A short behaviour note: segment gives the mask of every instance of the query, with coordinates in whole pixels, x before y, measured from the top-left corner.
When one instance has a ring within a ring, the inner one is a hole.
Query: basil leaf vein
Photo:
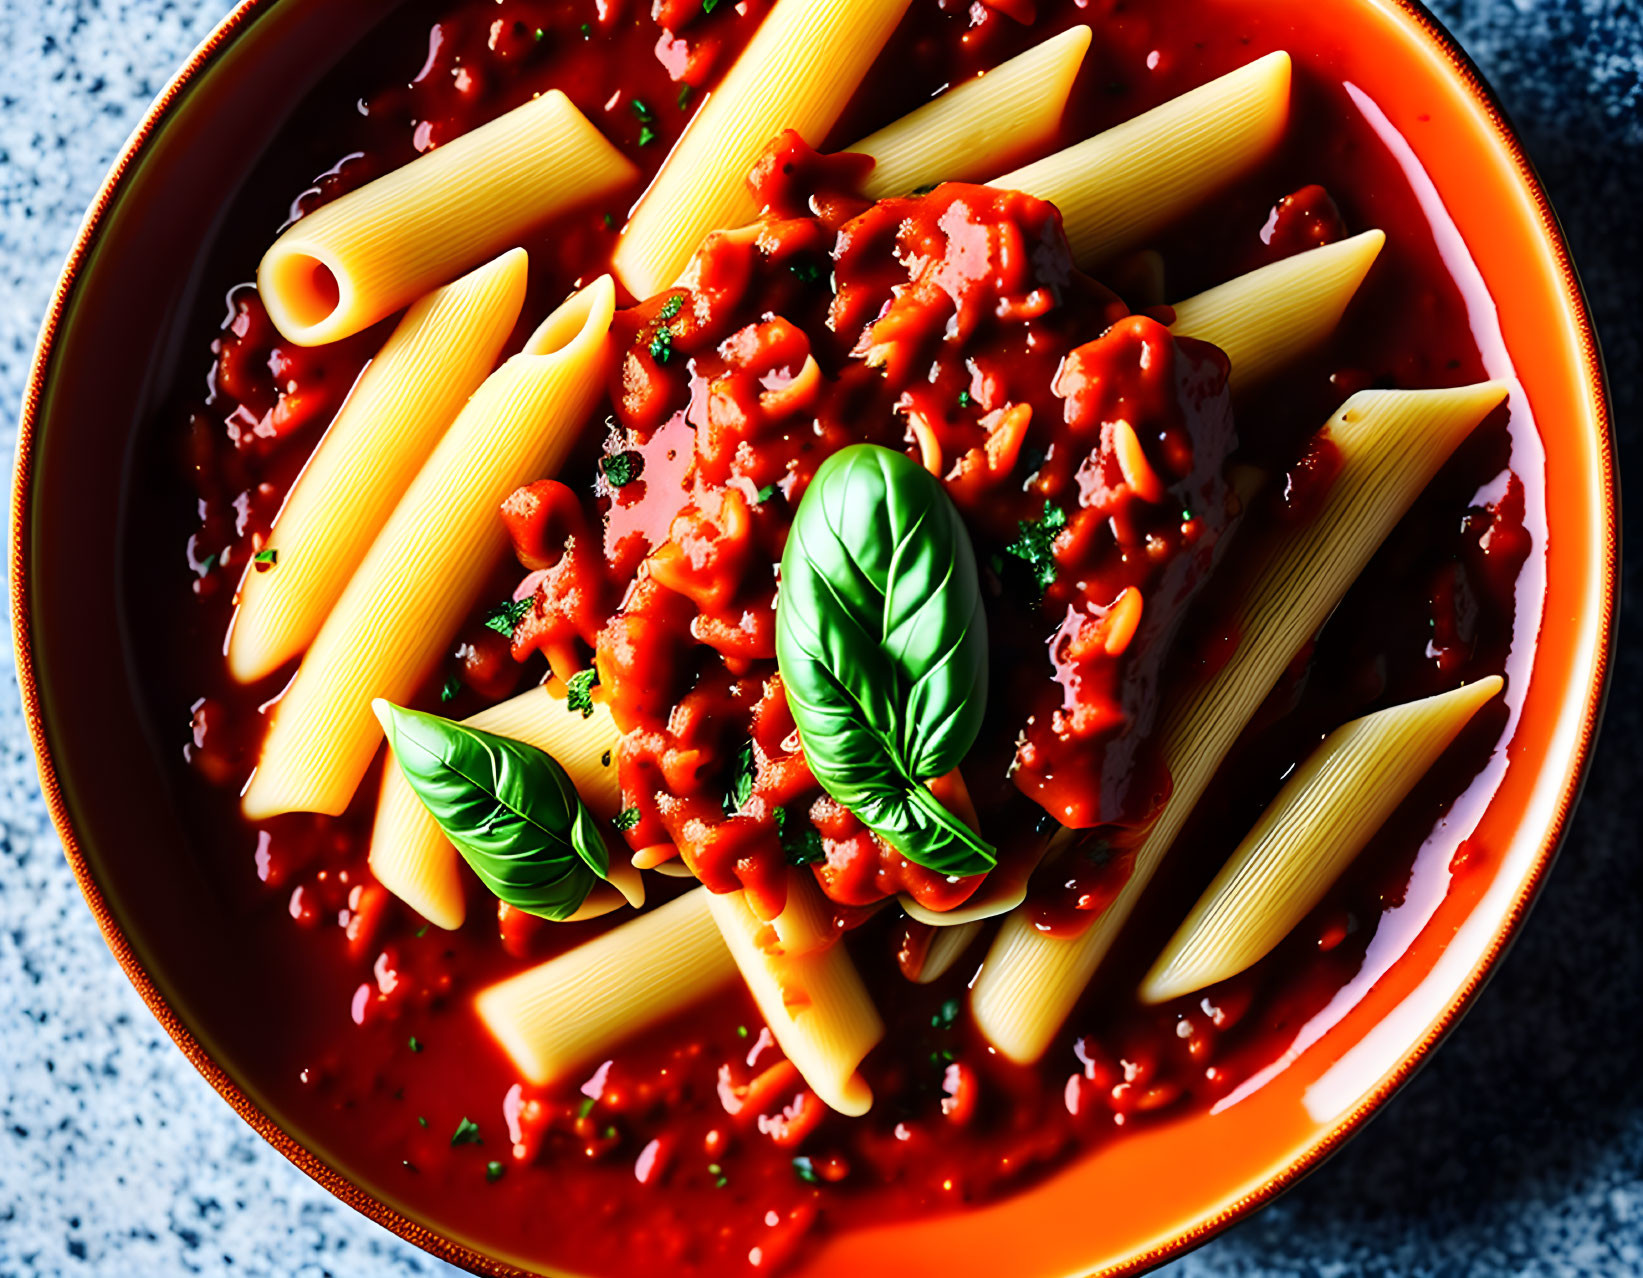
[[[380,699],[373,704],[407,783],[488,889],[511,906],[556,921],[575,913],[596,885],[609,876],[609,853],[597,824],[562,767],[541,749],[436,716],[402,708]]]
[[[930,794],[922,783],[957,768],[980,732],[987,694],[987,632],[971,542],[953,505],[937,479],[902,454],[864,443],[843,449],[821,465],[798,507],[783,558],[775,628],[778,663],[809,766],[824,789],[906,857],[940,873],[968,876],[996,865],[996,851]]]

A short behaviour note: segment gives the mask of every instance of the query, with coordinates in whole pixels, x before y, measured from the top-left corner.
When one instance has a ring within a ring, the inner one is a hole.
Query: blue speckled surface
[[[1629,606],[1605,735],[1573,833],[1528,930],[1452,1042],[1342,1155],[1277,1204],[1172,1267],[1178,1276],[1643,1274],[1643,786],[1638,785],[1643,634]],[[451,1271],[335,1202],[259,1141],[222,1103],[167,1040],[112,961],[76,891],[41,803],[13,689],[0,697],[0,1275],[425,1274]],[[57,269],[105,167],[157,88],[228,6],[223,0],[0,0],[0,445],[9,457],[29,351]],[[1640,338],[1643,333],[1643,12],[1634,0],[1445,0],[1436,7],[1497,87],[1542,171],[1584,271],[1609,365],[1628,479],[1638,477]],[[1626,603],[1636,605],[1638,546],[1631,536]],[[15,684],[8,648],[3,678]]]

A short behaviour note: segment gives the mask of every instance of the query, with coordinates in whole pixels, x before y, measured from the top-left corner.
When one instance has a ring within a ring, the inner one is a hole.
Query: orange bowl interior
[[[1335,72],[1377,100],[1427,173],[1492,299],[1520,389],[1542,431],[1547,522],[1543,618],[1531,679],[1496,794],[1473,837],[1489,852],[1484,872],[1456,877],[1435,912],[1383,975],[1267,1082],[1231,1106],[1183,1118],[1094,1152],[1026,1193],[960,1215],[837,1236],[811,1254],[802,1274],[978,1273],[1062,1275],[1143,1267],[1203,1238],[1314,1167],[1408,1076],[1459,1015],[1513,935],[1548,869],[1574,800],[1599,717],[1610,648],[1618,566],[1615,476],[1600,359],[1575,276],[1549,205],[1487,91],[1429,18],[1395,0],[1277,1],[1300,23],[1338,27]],[[20,676],[48,799],[76,874],[117,958],[180,1046],[240,1113],[283,1152],[345,1200],[426,1248],[486,1272],[510,1271],[508,1258],[483,1256],[329,1163],[321,1139],[290,1126],[248,1086],[243,1044],[219,1045],[213,1008],[234,997],[289,998],[273,975],[237,971],[233,937],[207,907],[182,840],[160,750],[136,704],[127,628],[147,604],[121,588],[121,508],[145,467],[130,445],[174,372],[185,316],[197,312],[199,248],[219,231],[222,208],[198,192],[240,186],[306,89],[327,69],[314,50],[345,48],[394,7],[390,0],[257,0],[240,6],[161,98],[102,191],[55,298],[25,403],[13,511],[13,601]]]

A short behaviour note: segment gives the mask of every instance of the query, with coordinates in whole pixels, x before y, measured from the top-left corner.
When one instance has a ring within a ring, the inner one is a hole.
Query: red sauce
[[[919,0],[830,141],[842,144],[1076,20],[1099,28],[1063,126],[1070,142],[1281,46],[1298,60],[1292,129],[1273,159],[1158,238],[1170,298],[1375,224],[1389,232],[1387,249],[1335,339],[1230,417],[1218,352],[1162,334],[1145,271],[1115,263],[1109,290],[1067,267],[1052,212],[1026,197],[957,186],[876,209],[848,196],[850,166],[793,155],[762,176],[779,252],[751,258],[731,240],[708,252],[659,356],[656,327],[673,291],[622,313],[623,367],[608,414],[560,476],[523,490],[505,512],[523,568],[497,575],[492,597],[534,601],[510,648],[474,616],[418,703],[458,717],[593,656],[623,728],[622,784],[641,815],[634,846],[670,839],[710,885],[751,887],[767,911],[780,902],[775,809],[806,812],[827,850],[817,880],[855,926],[847,940],[886,1020],[887,1040],[863,1066],[877,1104],[854,1122],[821,1111],[738,991],[680,1017],[563,1087],[526,1088],[472,1013],[473,993],[610,925],[551,925],[503,910],[472,882],[468,923],[456,934],[427,928],[372,880],[365,859],[375,782],[340,819],[290,815],[249,828],[235,803],[285,671],[250,689],[231,684],[220,653],[234,587],[321,431],[386,329],[313,351],[281,343],[249,285],[233,286],[221,329],[199,334],[206,383],[181,386],[149,449],[166,467],[135,530],[133,597],[152,601],[135,628],[158,721],[176,734],[200,863],[254,965],[285,973],[288,998],[244,1013],[266,1032],[251,1083],[333,1160],[445,1229],[503,1253],[593,1273],[730,1272],[777,1267],[817,1233],[952,1209],[1013,1190],[1079,1149],[1225,1095],[1280,1059],[1302,1026],[1395,944],[1418,846],[1487,760],[1505,711],[1486,710],[1296,933],[1254,970],[1171,1006],[1138,1008],[1130,992],[1160,944],[1299,757],[1345,718],[1507,668],[1521,571],[1533,553],[1533,492],[1507,466],[1520,421],[1493,420],[1468,441],[1396,530],[1233,751],[1085,1002],[1037,1067],[1006,1066],[975,1037],[962,1006],[979,945],[933,986],[905,980],[930,940],[895,910],[853,910],[901,890],[940,907],[972,893],[889,854],[808,777],[773,669],[769,570],[808,478],[830,449],[866,437],[921,458],[929,448],[978,543],[998,645],[991,717],[962,777],[980,819],[1012,857],[1031,853],[1060,819],[1093,829],[1057,868],[1064,907],[1100,907],[1127,875],[1123,830],[1141,829],[1168,786],[1146,756],[1156,691],[1181,665],[1214,668],[1232,649],[1209,565],[1232,513],[1225,480],[1231,451],[1277,476],[1248,518],[1265,524],[1315,503],[1333,471],[1328,447],[1302,445],[1353,388],[1458,384],[1485,376],[1462,296],[1406,177],[1329,69],[1340,36],[1299,7],[1240,0],[1106,0],[1034,6]],[[545,0],[408,3],[316,90],[229,216],[205,270],[226,289],[246,278],[287,211],[306,212],[554,85],[650,174],[767,6]],[[574,284],[605,269],[624,210],[590,209],[534,235],[523,334]],[[1010,546],[1050,502],[1067,517],[1045,540],[1057,571],[1042,591]],[[1116,417],[1130,421],[1165,503],[1121,495]],[[962,270],[972,250],[990,262],[1006,235],[1046,250],[1018,279]],[[756,764],[752,798],[727,815],[723,777],[747,741]],[[670,546],[662,581],[626,593],[639,558]],[[1145,601],[1126,644],[1114,641],[1119,597],[1133,586]],[[1113,521],[1158,551],[1145,565],[1114,552]],[[1494,853],[1472,843],[1453,862],[1471,874]]]

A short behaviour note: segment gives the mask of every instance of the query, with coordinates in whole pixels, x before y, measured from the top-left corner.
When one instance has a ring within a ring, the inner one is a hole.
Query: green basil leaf
[[[800,503],[783,557],[775,627],[778,663],[809,766],[821,785],[877,834],[921,866],[954,876],[981,873],[996,864],[996,852],[920,784],[958,767],[980,732],[987,694],[988,644],[973,549],[955,508],[937,479],[902,454],[863,443],[842,449],[821,465]]]
[[[552,920],[564,920],[579,908],[596,885],[608,876],[609,854],[597,824],[560,764],[535,747],[429,714],[405,709],[379,699],[373,703],[406,781],[488,889],[511,906]]]

